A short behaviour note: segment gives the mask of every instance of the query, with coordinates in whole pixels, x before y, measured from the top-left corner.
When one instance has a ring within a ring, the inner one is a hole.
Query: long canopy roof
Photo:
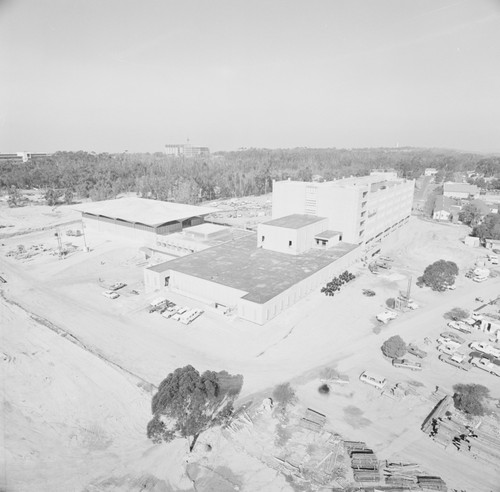
[[[122,220],[133,223],[138,223],[155,227],[174,221],[179,221],[194,217],[204,216],[218,211],[219,210],[211,207],[203,207],[178,203],[132,197],[86,203],[77,205],[73,207],[76,210],[93,215]]]

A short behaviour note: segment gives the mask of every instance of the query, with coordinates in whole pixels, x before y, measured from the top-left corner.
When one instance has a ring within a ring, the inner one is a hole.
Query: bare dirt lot
[[[151,391],[172,369],[192,363],[198,370],[212,369],[244,374],[242,401],[260,403],[278,382],[291,381],[299,397],[301,407],[311,407],[327,415],[330,428],[347,438],[367,441],[381,459],[403,459],[421,463],[429,473],[442,476],[450,487],[480,492],[498,490],[500,470],[440,447],[419,430],[422,421],[436,403],[431,396],[437,386],[448,394],[457,382],[475,382],[489,387],[492,398],[500,398],[499,380],[481,370],[463,372],[438,360],[434,340],[447,325],[442,315],[453,307],[476,308],[475,297],[494,298],[500,293],[500,276],[477,285],[462,275],[484,252],[464,246],[460,239],[468,233],[466,227],[433,223],[413,218],[403,237],[382,252],[394,259],[392,270],[374,276],[360,263],[353,271],[358,277],[333,298],[314,292],[263,327],[227,317],[209,309],[189,326],[147,312],[151,297],[143,294],[142,272],[145,262],[135,247],[89,236],[90,253],[82,252],[83,237],[69,239],[78,249],[63,260],[57,258],[53,228],[1,239],[0,275],[8,281],[2,287],[2,321],[2,355],[5,440],[4,486],[9,490],[84,490],[123,490],[156,490],[191,490],[192,483],[185,474],[185,442],[153,447],[145,437]],[[242,443],[226,435],[216,457],[197,456],[196,478],[207,484],[197,490],[227,490],[230,475],[242,490],[291,490],[281,475],[268,466],[263,456],[250,455]],[[412,296],[421,307],[380,327],[374,316],[384,309],[386,299],[406,289],[409,275],[415,280],[428,264],[440,258],[454,260],[461,270],[456,290],[438,293],[412,286]],[[397,333],[407,342],[415,342],[430,353],[418,373],[392,367],[379,350],[383,341]],[[365,368],[380,373],[390,381],[413,385],[415,393],[396,401],[357,380]],[[349,376],[351,383],[326,396],[318,394],[319,374],[328,365]],[[46,245],[48,249],[23,259],[4,256],[18,246]],[[116,280],[128,283],[115,301],[104,297],[101,292]],[[15,223],[15,209],[1,209],[2,220]],[[172,301],[197,308],[196,301],[172,295]],[[216,467],[223,468],[224,484],[214,485]],[[486,334],[477,332],[464,336],[468,341],[488,339]],[[37,212],[30,223],[28,214],[22,229],[37,228]],[[375,297],[362,296],[362,288],[375,290]],[[434,342],[424,346],[426,336]],[[211,467],[210,474],[199,463]]]

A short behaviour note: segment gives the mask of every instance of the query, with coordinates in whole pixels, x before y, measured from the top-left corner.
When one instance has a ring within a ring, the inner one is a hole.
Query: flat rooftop
[[[141,224],[156,227],[169,222],[185,220],[191,217],[204,216],[218,211],[218,209],[207,207],[203,207],[171,202],[132,197],[86,203],[73,206],[73,209],[89,214]]]
[[[204,223],[199,225],[191,227],[187,230],[185,232],[205,235],[210,234],[217,233],[225,231],[229,231],[230,227],[209,223]]]
[[[316,238],[323,239],[329,239],[342,234],[340,231],[328,230],[327,230],[313,236]]]
[[[299,214],[290,215],[268,221],[261,224],[268,225],[276,227],[280,227],[292,229],[299,229],[306,226],[327,219],[324,217],[320,217],[311,215]]]
[[[306,278],[337,260],[358,247],[358,245],[342,242],[330,249],[312,249],[305,253],[298,255],[293,255],[257,248],[257,235],[253,233],[245,237],[216,246],[188,256],[172,260],[150,267],[151,271],[162,272],[172,270],[247,292],[244,298],[250,301],[262,304]]]

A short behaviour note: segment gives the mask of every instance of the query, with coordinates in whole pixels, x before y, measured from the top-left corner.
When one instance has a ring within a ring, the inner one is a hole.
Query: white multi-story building
[[[283,181],[273,183],[273,219],[295,214],[312,215],[328,219],[327,230],[341,231],[343,241],[363,246],[367,254],[376,251],[384,239],[407,222],[411,213],[414,189],[414,180],[395,178],[388,179],[377,175],[347,178],[334,181],[318,183],[313,182]]]
[[[187,158],[190,158],[202,156],[206,156],[210,155],[209,147],[196,146],[189,144],[165,144],[165,154],[177,157],[183,156]]]

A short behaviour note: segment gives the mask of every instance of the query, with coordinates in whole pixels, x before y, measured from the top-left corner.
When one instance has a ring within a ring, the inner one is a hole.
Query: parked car
[[[415,371],[418,370],[422,370],[422,366],[420,363],[406,359],[401,359],[397,358],[392,360],[392,364],[394,367],[405,368]]]
[[[420,306],[413,300],[409,300],[406,305],[409,309],[414,310],[419,308]]]
[[[102,292],[102,295],[111,299],[115,299],[121,296],[117,293],[113,291],[109,290],[106,291]]]
[[[429,354],[423,350],[422,350],[415,345],[411,343],[410,343],[407,348],[407,352],[420,358],[424,358]]]
[[[471,333],[472,331],[470,325],[462,321],[451,321],[449,322],[448,322],[447,326],[461,332],[466,333]]]
[[[437,346],[437,350],[445,354],[450,355],[454,355],[457,350],[460,346],[460,345],[448,343],[442,343]]]
[[[115,283],[109,287],[109,290],[115,291],[120,289],[126,286],[126,284],[122,282],[117,282]]]
[[[393,311],[387,310],[381,313],[380,313],[376,316],[377,320],[385,324],[394,319],[397,318],[398,314]]]
[[[447,332],[442,332],[440,335],[441,338],[451,340],[461,344],[465,343],[465,339],[464,339],[458,335],[452,332],[446,331]]]
[[[484,370],[496,376],[500,377],[500,366],[491,362],[489,359],[482,357],[481,358],[473,357],[470,362],[473,366]]]
[[[457,352],[451,355],[443,354],[439,355],[439,360],[454,366],[462,370],[467,371],[470,369],[470,365],[466,359],[466,355],[462,353]]]
[[[500,358],[500,349],[497,348],[492,346],[492,345],[480,342],[473,342],[468,346],[472,349],[486,354],[491,355],[497,358]]]
[[[365,371],[359,376],[360,381],[373,386],[379,389],[383,389],[387,382],[385,378],[382,376],[376,374],[369,371]]]

